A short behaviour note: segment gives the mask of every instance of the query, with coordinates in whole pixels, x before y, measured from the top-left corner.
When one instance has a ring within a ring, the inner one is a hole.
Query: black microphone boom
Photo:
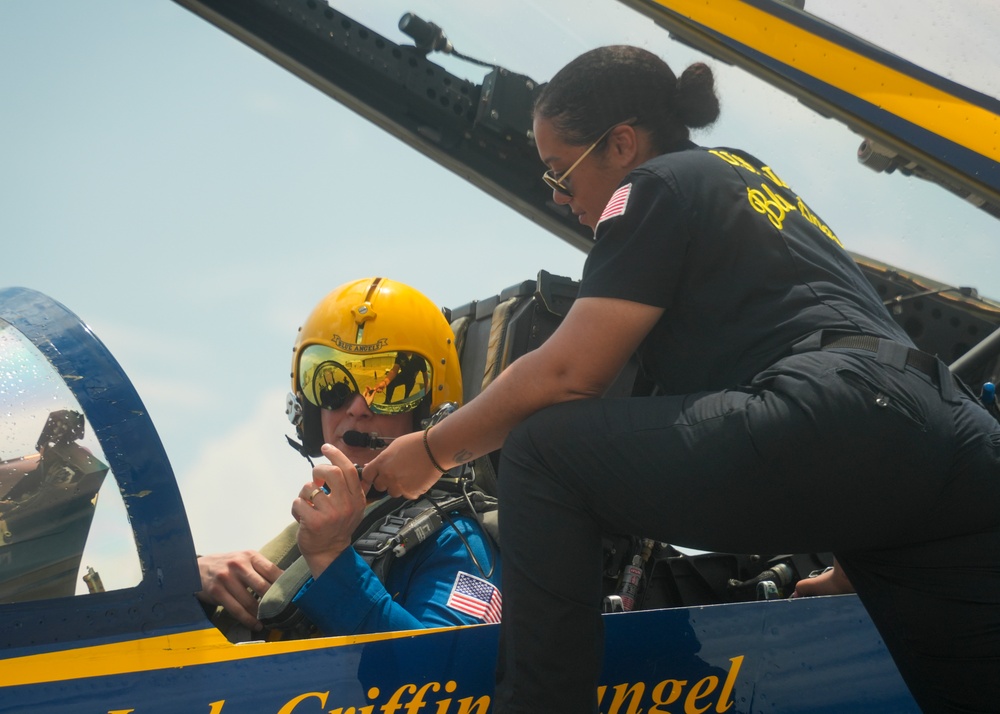
[[[344,433],[342,437],[345,444],[349,446],[356,447],[369,448],[373,450],[377,450],[385,448],[393,439],[390,437],[380,437],[376,432],[368,433],[351,430]]]

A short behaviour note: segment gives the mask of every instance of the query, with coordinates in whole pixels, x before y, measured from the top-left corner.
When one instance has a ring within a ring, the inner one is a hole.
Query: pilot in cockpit
[[[378,276],[355,281],[335,289],[316,306],[299,331],[294,350],[288,411],[301,443],[288,439],[306,458],[318,457],[311,477],[291,504],[295,521],[284,534],[292,555],[268,549],[199,556],[202,590],[196,596],[208,606],[216,606],[251,631],[278,627],[286,633],[340,635],[495,622],[500,610],[498,551],[482,525],[481,513],[495,509],[495,501],[477,492],[469,493],[462,479],[446,479],[422,500],[393,499],[372,490],[362,468],[391,439],[420,429],[434,415],[461,403],[462,387],[454,336],[442,311],[416,289]],[[306,624],[289,627],[289,611],[304,614]],[[399,534],[430,532],[416,541]],[[276,621],[264,616],[274,610]]]

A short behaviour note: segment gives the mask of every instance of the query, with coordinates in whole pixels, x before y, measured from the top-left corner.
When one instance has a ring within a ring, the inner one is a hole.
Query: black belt
[[[902,357],[901,366],[911,366],[932,379],[936,379],[939,374],[938,362],[937,358],[929,354],[883,338],[865,335],[838,335],[834,333],[828,335],[824,334],[821,341],[820,349],[846,348],[859,349],[871,352],[877,355],[885,353],[887,346],[891,346],[896,354]]]

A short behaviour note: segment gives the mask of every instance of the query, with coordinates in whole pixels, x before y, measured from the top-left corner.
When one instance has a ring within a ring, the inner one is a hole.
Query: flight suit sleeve
[[[307,582],[296,596],[294,602],[324,635],[363,634],[483,623],[480,619],[453,608],[447,603],[459,571],[483,577],[476,564],[455,529],[460,528],[478,562],[487,570],[493,559],[488,551],[487,542],[477,523],[467,518],[454,518],[455,527],[445,526],[431,539],[421,544],[391,566],[385,586],[353,548],[342,553],[317,579]],[[489,580],[499,587],[500,568],[497,563]]]

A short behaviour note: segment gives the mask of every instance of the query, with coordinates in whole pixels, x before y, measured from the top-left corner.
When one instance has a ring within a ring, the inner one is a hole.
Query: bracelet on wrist
[[[448,470],[443,468],[437,461],[433,455],[428,442],[428,435],[431,427],[429,426],[423,431],[423,444],[430,461],[435,468],[442,474],[448,473]]]

